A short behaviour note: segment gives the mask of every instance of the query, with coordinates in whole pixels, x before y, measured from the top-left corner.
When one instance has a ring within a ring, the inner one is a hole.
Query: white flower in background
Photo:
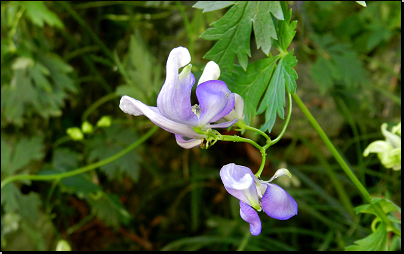
[[[371,153],[377,153],[378,156],[382,164],[387,168],[391,168],[394,170],[401,170],[401,121],[398,125],[393,127],[391,132],[387,130],[387,124],[385,123],[382,124],[381,127],[382,132],[386,139],[385,141],[379,140],[371,143],[364,151],[363,156],[367,156]]]

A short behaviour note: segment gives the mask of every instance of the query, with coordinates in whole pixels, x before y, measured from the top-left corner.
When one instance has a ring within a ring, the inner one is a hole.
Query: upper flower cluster
[[[199,104],[191,106],[191,92],[195,79],[191,71],[191,58],[188,49],[181,47],[177,47],[172,50],[169,55],[166,66],[166,79],[157,99],[157,107],[149,106],[135,99],[128,96],[122,96],[120,103],[120,107],[123,112],[137,116],[140,115],[145,115],[154,123],[165,130],[175,134],[176,140],[179,145],[184,148],[192,148],[200,145],[202,140],[208,136],[202,132],[214,128],[226,128],[236,123],[239,119],[244,117],[243,112],[244,103],[240,96],[230,91],[224,82],[216,79],[220,76],[220,70],[218,65],[212,61],[207,64],[196,88],[196,94]],[[181,67],[184,67],[180,75],[178,72]],[[194,128],[202,131],[197,133]],[[219,121],[220,123],[212,124]]]

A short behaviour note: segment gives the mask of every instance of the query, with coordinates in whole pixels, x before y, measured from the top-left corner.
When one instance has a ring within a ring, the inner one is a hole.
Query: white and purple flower
[[[280,220],[286,220],[297,214],[298,208],[297,204],[293,198],[283,189],[277,185],[268,183],[280,176],[285,175],[291,176],[287,169],[279,169],[269,181],[262,181],[257,178],[248,167],[236,165],[233,162],[222,167],[220,174],[221,179],[227,191],[233,196],[240,200],[240,214],[241,218],[250,224],[250,231],[252,235],[259,235],[261,232],[261,222],[257,212],[262,210],[270,217]]]
[[[207,64],[196,88],[196,94],[199,104],[191,106],[191,90],[195,80],[191,72],[190,55],[188,50],[183,47],[177,47],[172,50],[169,55],[166,66],[166,79],[157,99],[157,107],[149,106],[135,99],[128,96],[122,96],[120,103],[120,107],[123,112],[137,116],[140,115],[145,115],[154,123],[165,130],[175,134],[176,140],[179,145],[184,148],[192,148],[200,145],[202,140],[208,136],[202,133],[212,128],[226,128],[235,124],[238,120],[237,116],[243,116],[243,108],[244,104],[240,96],[230,91],[224,82],[216,79],[220,76],[220,70],[218,65],[212,61]],[[181,67],[184,67],[180,75],[178,72]],[[195,128],[201,130],[201,132],[195,132]],[[215,124],[219,119],[221,122]]]

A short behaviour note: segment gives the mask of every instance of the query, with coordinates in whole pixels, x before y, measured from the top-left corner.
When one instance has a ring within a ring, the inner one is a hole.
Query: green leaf
[[[72,79],[66,74],[74,69],[71,66],[62,61],[57,55],[48,53],[38,53],[37,59],[31,64],[27,64],[24,59],[16,61],[10,84],[1,85],[1,97],[2,117],[4,117],[5,122],[21,126],[23,125],[23,116],[36,113],[46,119],[52,116],[60,116],[62,112],[61,108],[64,104],[63,100],[68,96],[67,92],[77,92]]]
[[[236,3],[236,1],[199,1],[192,7],[199,9],[203,9],[203,13],[217,10],[225,8]]]
[[[339,74],[337,69],[335,65],[334,65],[329,61],[325,60],[321,55],[319,55],[316,61],[312,66],[312,76],[315,81],[320,84],[320,91],[323,95],[327,90],[332,88],[334,83],[334,78],[338,78]]]
[[[268,84],[276,63],[276,57],[273,57],[260,60],[249,65],[245,72],[241,67],[236,65],[231,73],[227,72],[223,73],[222,78],[225,82],[231,91],[238,94],[243,98],[245,106],[244,110],[245,118],[245,122],[249,125],[252,115],[253,117],[256,113],[259,100],[262,96]]]
[[[128,76],[131,82],[123,85],[118,86],[115,92],[118,96],[127,95],[143,101],[147,100],[151,101],[155,99],[163,82],[160,78],[161,71],[161,67],[156,64],[156,60],[144,43],[140,36],[137,32],[130,37],[129,47],[128,52],[123,62]]]
[[[346,87],[355,88],[361,84],[366,84],[367,82],[366,72],[362,65],[362,63],[357,55],[347,43],[338,43],[334,37],[330,34],[322,36],[313,33],[312,37],[314,42],[315,42],[321,47],[322,51],[319,51],[319,55],[312,68],[312,76],[316,83],[322,86],[322,91],[326,90],[330,87],[337,81],[342,82]]]
[[[273,15],[279,19],[284,19],[280,3],[277,0],[276,2],[270,1],[259,1],[257,7],[258,10],[256,14],[253,18],[253,25],[255,37],[257,45],[257,50],[261,47],[263,52],[268,55],[271,48],[271,38],[278,39],[274,23],[270,14],[269,16],[269,9],[273,14]]]
[[[6,122],[14,124],[18,126],[23,126],[23,115],[26,110],[26,105],[31,103],[37,99],[36,97],[37,91],[33,88],[31,80],[26,74],[26,71],[19,69],[14,72],[11,81],[9,85],[2,85],[1,90],[1,94],[2,116],[4,116]]]
[[[289,93],[295,94],[297,85],[295,80],[299,77],[293,67],[297,65],[297,60],[295,56],[293,56],[294,50],[293,50],[287,54],[283,59],[283,69],[286,87]]]
[[[102,192],[100,197],[87,197],[86,199],[90,205],[93,213],[95,213],[97,217],[108,225],[113,227],[117,229],[121,223],[127,224],[130,220],[130,216],[122,204],[117,196],[113,194],[109,194]]]
[[[79,164],[79,162],[81,159],[81,154],[75,152],[67,148],[57,148],[53,153],[52,161],[52,165],[55,170],[59,172],[64,172],[78,168]]]
[[[1,191],[1,206],[4,207],[4,211],[7,212],[12,212],[19,211],[21,202],[22,194],[19,189],[14,185],[16,184],[6,184]]]
[[[270,133],[276,119],[276,113],[278,113],[279,117],[283,119],[284,117],[285,95],[285,82],[284,59],[281,59],[276,68],[267,89],[264,97],[262,100],[257,112],[259,115],[265,111],[265,116],[266,122],[261,126],[260,130],[264,132],[268,130]]]
[[[45,75],[49,75],[49,70],[45,67],[39,63],[36,63],[33,68],[32,67],[29,71],[30,76],[32,77],[35,84],[37,88],[43,88],[46,92],[51,93],[52,91],[52,87]]]
[[[102,160],[116,154],[121,151],[137,139],[132,131],[120,125],[112,125],[113,126],[104,129],[104,135],[99,135],[95,136],[90,140],[88,145],[89,155],[89,162],[92,162],[96,160]],[[141,159],[135,149],[116,160],[100,167],[101,170],[107,175],[109,179],[121,179],[124,173],[135,182],[139,180],[140,171],[139,162]]]
[[[2,136],[1,141],[1,172],[3,172],[9,174],[11,173],[9,169],[9,164],[11,160],[12,148],[6,142]]]
[[[296,84],[297,74],[293,68],[297,64],[297,60],[293,55],[293,49],[291,52],[283,56],[279,62],[272,77],[265,94],[257,111],[258,115],[265,111],[265,116],[266,122],[262,125],[260,129],[265,132],[266,131],[272,132],[271,131],[276,119],[276,114],[278,114],[280,118],[284,119],[285,93],[285,86],[289,93],[295,93],[296,89]]]
[[[8,142],[2,139],[2,148],[7,147],[4,153],[5,157],[2,157],[2,167],[1,172],[8,174],[12,174],[28,165],[32,160],[39,160],[43,158],[44,154],[43,136],[39,135],[31,138],[22,137],[17,143]]]
[[[26,195],[21,193],[21,191],[13,184],[9,184],[4,186],[1,192],[1,204],[5,212],[18,212],[23,217],[29,220],[33,223],[37,222],[39,215],[39,209],[41,205],[40,194],[31,192]]]
[[[370,201],[374,204],[379,204],[382,208],[383,212],[387,214],[393,211],[398,211],[401,215],[401,208],[395,204],[395,203],[388,199],[375,197]],[[370,204],[364,204],[366,205],[362,205],[355,208],[354,209],[357,214],[362,213],[370,213],[376,215],[374,216],[378,216],[378,214]]]
[[[251,25],[254,24],[254,30],[257,41],[257,48],[262,47],[263,51],[268,55],[271,42],[268,37],[277,38],[274,32],[274,25],[270,13],[271,11],[276,17],[280,18],[279,9],[279,5],[272,3],[240,1],[234,4],[224,16],[219,20],[210,25],[214,28],[210,28],[203,33],[201,37],[207,40],[219,40],[210,51],[205,54],[204,58],[215,61],[219,66],[225,70],[232,71],[234,61],[236,54],[240,65],[246,70],[248,63],[248,56],[251,56],[250,49]]]
[[[348,246],[344,249],[347,251],[387,251],[388,249],[388,235],[386,230],[386,226],[382,223],[380,223],[380,225],[375,232],[374,232],[368,236],[360,240],[354,241],[355,245]]]
[[[288,7],[286,3],[282,2],[281,6],[284,17],[284,20],[279,20],[276,25],[277,36],[278,40],[272,39],[272,43],[274,47],[275,47],[281,52],[288,52],[287,49],[291,43],[296,33],[296,25],[297,21],[291,21],[292,12],[291,8],[288,12]]]
[[[46,23],[51,26],[55,26],[59,28],[63,28],[64,27],[62,22],[55,13],[52,12],[48,10],[43,1],[25,1],[21,3],[25,8],[27,14],[30,19],[31,19],[33,23],[41,27],[43,27],[45,22]]]

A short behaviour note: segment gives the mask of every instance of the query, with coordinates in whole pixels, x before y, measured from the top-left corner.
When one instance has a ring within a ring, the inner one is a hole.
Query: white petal
[[[219,78],[220,74],[220,69],[218,65],[213,61],[209,61],[211,62],[208,62],[199,80],[198,85],[204,82],[211,80],[216,80]]]
[[[278,169],[273,176],[268,182],[270,182],[281,176],[286,175],[290,177],[291,179],[292,177],[292,176],[290,172],[286,169],[284,168],[280,168],[282,169]]]

